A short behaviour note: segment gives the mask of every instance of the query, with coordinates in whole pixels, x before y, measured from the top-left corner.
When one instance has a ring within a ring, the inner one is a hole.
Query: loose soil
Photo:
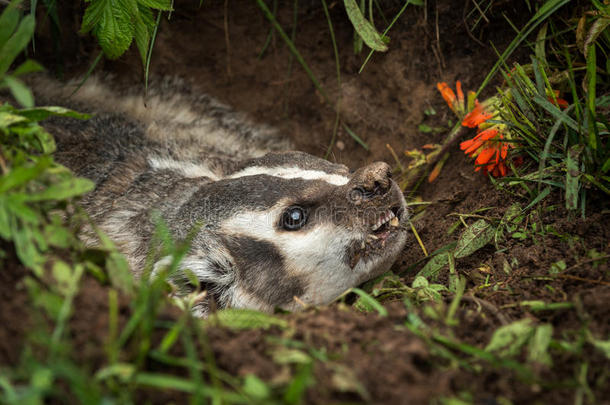
[[[417,125],[442,126],[453,117],[436,90],[435,82],[461,80],[466,89],[476,89],[497,58],[492,48],[473,41],[465,27],[461,1],[429,1],[426,7],[409,7],[390,33],[390,51],[373,56],[361,74],[357,74],[365,55],[353,53],[353,31],[344,14],[341,2],[328,2],[340,51],[341,85],[337,84],[333,53],[324,12],[316,1],[299,6],[296,46],[332,99],[341,96],[340,117],[369,145],[370,151],[364,150],[340,127],[331,158],[354,168],[376,160],[395,162],[386,145],[391,145],[405,165],[408,161],[401,152],[441,141],[446,133],[421,133]],[[539,375],[546,383],[532,384],[520,380],[515,373],[488,366],[480,371],[455,368],[403,326],[407,311],[403,302],[388,302],[389,317],[360,313],[341,303],[296,314],[280,315],[292,325],[291,339],[304,342],[307,347],[325,351],[331,361],[315,363],[316,384],[308,388],[306,398],[309,403],[369,402],[378,403],[428,403],[435,398],[471,392],[476,403],[497,403],[499,397],[518,403],[572,403],[575,388],[560,385],[577,374],[581,364],[565,356],[556,356],[552,367],[540,366]],[[610,296],[610,280],[607,260],[601,263],[589,260],[591,250],[609,255],[608,203],[601,198],[588,203],[586,220],[565,212],[561,194],[555,194],[544,200],[532,219],[548,226],[548,232],[533,234],[525,240],[510,239],[499,252],[491,245],[457,262],[457,271],[468,278],[467,289],[483,280],[501,287],[478,291],[479,300],[464,299],[457,313],[460,324],[454,331],[459,340],[483,348],[499,325],[523,318],[553,324],[555,337],[585,321],[598,340],[610,337],[607,307]],[[208,1],[199,9],[197,2],[177,2],[170,22],[163,22],[154,51],[151,74],[182,76],[196,87],[258,120],[275,126],[293,140],[298,149],[323,156],[332,137],[335,115],[276,33],[261,56],[270,27],[253,1],[230,1],[227,16],[221,1]],[[457,236],[446,231],[459,219],[451,213],[470,213],[483,207],[493,207],[482,214],[500,219],[507,207],[516,202],[527,203],[521,197],[497,190],[486,177],[474,172],[472,163],[455,148],[436,182],[423,184],[417,194],[432,204],[413,223],[429,253],[455,240]],[[272,354],[277,347],[272,337],[286,337],[280,329],[239,331],[213,327],[206,332],[218,367],[239,377],[252,373],[267,381],[285,381],[291,370],[274,362]],[[83,361],[99,367],[104,361],[103,345],[108,321],[108,296],[104,287],[90,277],[84,281],[70,325],[75,347]],[[0,363],[15,364],[27,328],[26,311],[27,293],[18,280],[26,273],[20,266],[10,265],[0,273],[0,325]],[[43,26],[35,55],[49,66],[61,66],[65,78],[84,73],[97,54],[94,42],[85,37],[62,38],[63,61],[56,57],[51,39]],[[502,50],[515,35],[502,16],[504,12],[518,27],[528,15],[519,11],[522,2],[497,2],[489,21],[472,33],[485,43],[492,42]],[[142,75],[138,53],[133,49],[119,61],[104,61],[98,69],[126,85],[140,82]],[[610,397],[606,359],[588,347],[589,372],[586,378],[599,404]],[[417,272],[409,267],[426,257],[412,236],[393,269],[409,286]],[[534,312],[518,305],[522,300],[574,301],[579,310]],[[277,15],[289,33],[293,10],[282,2]],[[563,259],[568,267],[559,278],[548,279],[550,265]],[[64,8],[64,21],[78,21],[78,4]],[[142,397],[158,403],[170,400],[145,391]],[[442,330],[444,325],[425,314],[418,314],[427,322]],[[434,117],[423,113],[430,107],[438,112]],[[388,7],[387,16],[392,16],[400,7]],[[129,302],[123,300],[120,307],[127,314]]]

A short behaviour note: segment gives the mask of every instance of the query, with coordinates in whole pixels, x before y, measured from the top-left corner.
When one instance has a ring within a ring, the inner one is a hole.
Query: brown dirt
[[[435,89],[436,82],[462,80],[466,89],[477,86],[496,60],[492,48],[480,46],[467,35],[462,19],[462,9],[450,1],[428,2],[428,8],[411,7],[392,30],[390,51],[373,57],[362,74],[356,73],[364,56],[352,54],[352,30],[339,2],[331,2],[331,12],[341,54],[342,84],[337,86],[332,48],[322,8],[308,4],[301,5],[296,45],[332,98],[341,93],[341,118],[370,145],[369,153],[355,143],[344,130],[339,130],[338,139],[344,146],[333,148],[333,159],[353,167],[377,160],[394,161],[385,144],[389,144],[398,152],[441,141],[444,135],[419,133],[417,124],[441,125],[452,117]],[[610,332],[606,309],[610,294],[608,263],[592,263],[586,255],[592,249],[607,255],[610,251],[607,201],[590,201],[587,220],[566,214],[559,193],[543,201],[538,220],[555,230],[523,240],[511,239],[499,254],[491,245],[456,263],[458,271],[469,279],[467,289],[486,277],[500,288],[479,291],[483,306],[465,298],[457,314],[460,321],[456,338],[483,348],[498,325],[525,317],[554,325],[554,336],[561,337],[564,330],[574,330],[584,320],[595,337],[606,340]],[[429,350],[422,340],[401,326],[408,312],[400,301],[386,304],[390,314],[387,318],[358,313],[338,305],[284,316],[295,329],[289,338],[304,342],[307,347],[326,351],[331,361],[315,363],[317,385],[309,387],[306,398],[309,403],[369,402],[378,403],[426,403],[439,396],[471,391],[477,403],[494,403],[501,396],[518,403],[563,403],[573,400],[574,387],[551,389],[549,385],[523,383],[514,373],[489,367],[479,372],[457,370]],[[261,59],[257,58],[270,27],[253,2],[231,2],[228,18],[229,48],[225,38],[223,1],[210,1],[200,8],[178,1],[170,23],[164,22],[153,55],[152,74],[177,75],[192,81],[193,85],[261,121],[276,126],[294,141],[299,149],[322,156],[330,142],[335,115],[295,60],[289,76],[290,53],[277,35]],[[430,253],[456,239],[446,233],[457,218],[450,213],[470,213],[482,207],[494,207],[483,214],[499,219],[510,204],[524,199],[496,190],[486,178],[474,172],[471,162],[455,149],[436,183],[424,184],[418,192],[424,200],[432,203],[414,225]],[[273,361],[274,344],[269,336],[283,336],[281,330],[239,332],[213,327],[207,333],[218,367],[237,376],[253,373],[266,380],[281,381],[288,370]],[[108,313],[106,289],[89,277],[84,283],[70,327],[76,351],[95,367],[104,363],[103,349]],[[0,362],[14,363],[26,328],[24,304],[28,301],[18,282],[24,271],[11,265],[11,271],[0,272],[0,296],[4,304],[0,316],[0,356]],[[502,10],[517,24],[525,17],[508,2],[500,5],[490,22],[474,34],[502,49],[514,34],[501,17]],[[88,38],[65,38],[63,68],[67,78],[85,71],[97,52]],[[101,69],[130,84],[141,80],[140,61],[134,49],[119,61],[105,61]],[[571,357],[558,355],[552,368],[541,368],[538,375],[555,385],[574,377],[580,365]],[[602,354],[585,353],[590,362],[588,380],[598,400],[610,397]],[[424,256],[415,238],[411,238],[394,268],[410,285],[415,273],[405,271]],[[514,304],[524,299],[552,301],[575,301],[579,311],[532,312]],[[568,267],[562,279],[544,280],[552,263],[564,259]],[[42,36],[38,47],[42,60],[53,61],[51,43]],[[342,386],[336,381],[337,369],[362,385],[363,389]],[[280,19],[289,31],[292,9],[280,4]],[[78,9],[66,11],[66,21],[77,21]],[[440,114],[427,118],[423,110],[431,106]],[[445,327],[424,314],[420,314],[431,326]],[[128,312],[128,302],[121,302],[122,311]],[[511,272],[504,272],[505,263],[511,263]],[[155,402],[165,400],[151,395]]]

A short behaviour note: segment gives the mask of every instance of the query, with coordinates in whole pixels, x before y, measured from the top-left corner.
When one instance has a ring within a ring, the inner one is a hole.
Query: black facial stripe
[[[273,306],[283,305],[291,302],[294,296],[303,295],[305,286],[301,278],[288,275],[285,269],[283,256],[278,251],[274,245],[268,242],[243,236],[225,238],[225,243],[232,255],[237,265],[238,282],[250,293],[260,300]]]

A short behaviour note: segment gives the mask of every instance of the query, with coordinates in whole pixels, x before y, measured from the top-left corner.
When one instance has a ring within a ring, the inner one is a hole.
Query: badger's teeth
[[[391,219],[389,223],[390,223],[390,226],[394,227],[398,227],[399,225],[399,221],[397,217],[395,217]]]
[[[380,239],[378,237],[372,234],[368,234],[367,237],[369,239],[376,240]]]
[[[395,218],[395,214],[391,211],[389,210],[385,212],[371,229],[375,231],[381,227],[381,226]]]

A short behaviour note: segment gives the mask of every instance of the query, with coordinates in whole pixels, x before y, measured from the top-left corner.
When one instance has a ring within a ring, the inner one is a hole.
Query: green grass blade
[[[494,65],[483,81],[476,93],[477,97],[487,85],[507,58],[513,53],[525,38],[538,26],[560,8],[569,2],[569,0],[547,0],[534,16],[533,16],[501,55],[498,61]]]

